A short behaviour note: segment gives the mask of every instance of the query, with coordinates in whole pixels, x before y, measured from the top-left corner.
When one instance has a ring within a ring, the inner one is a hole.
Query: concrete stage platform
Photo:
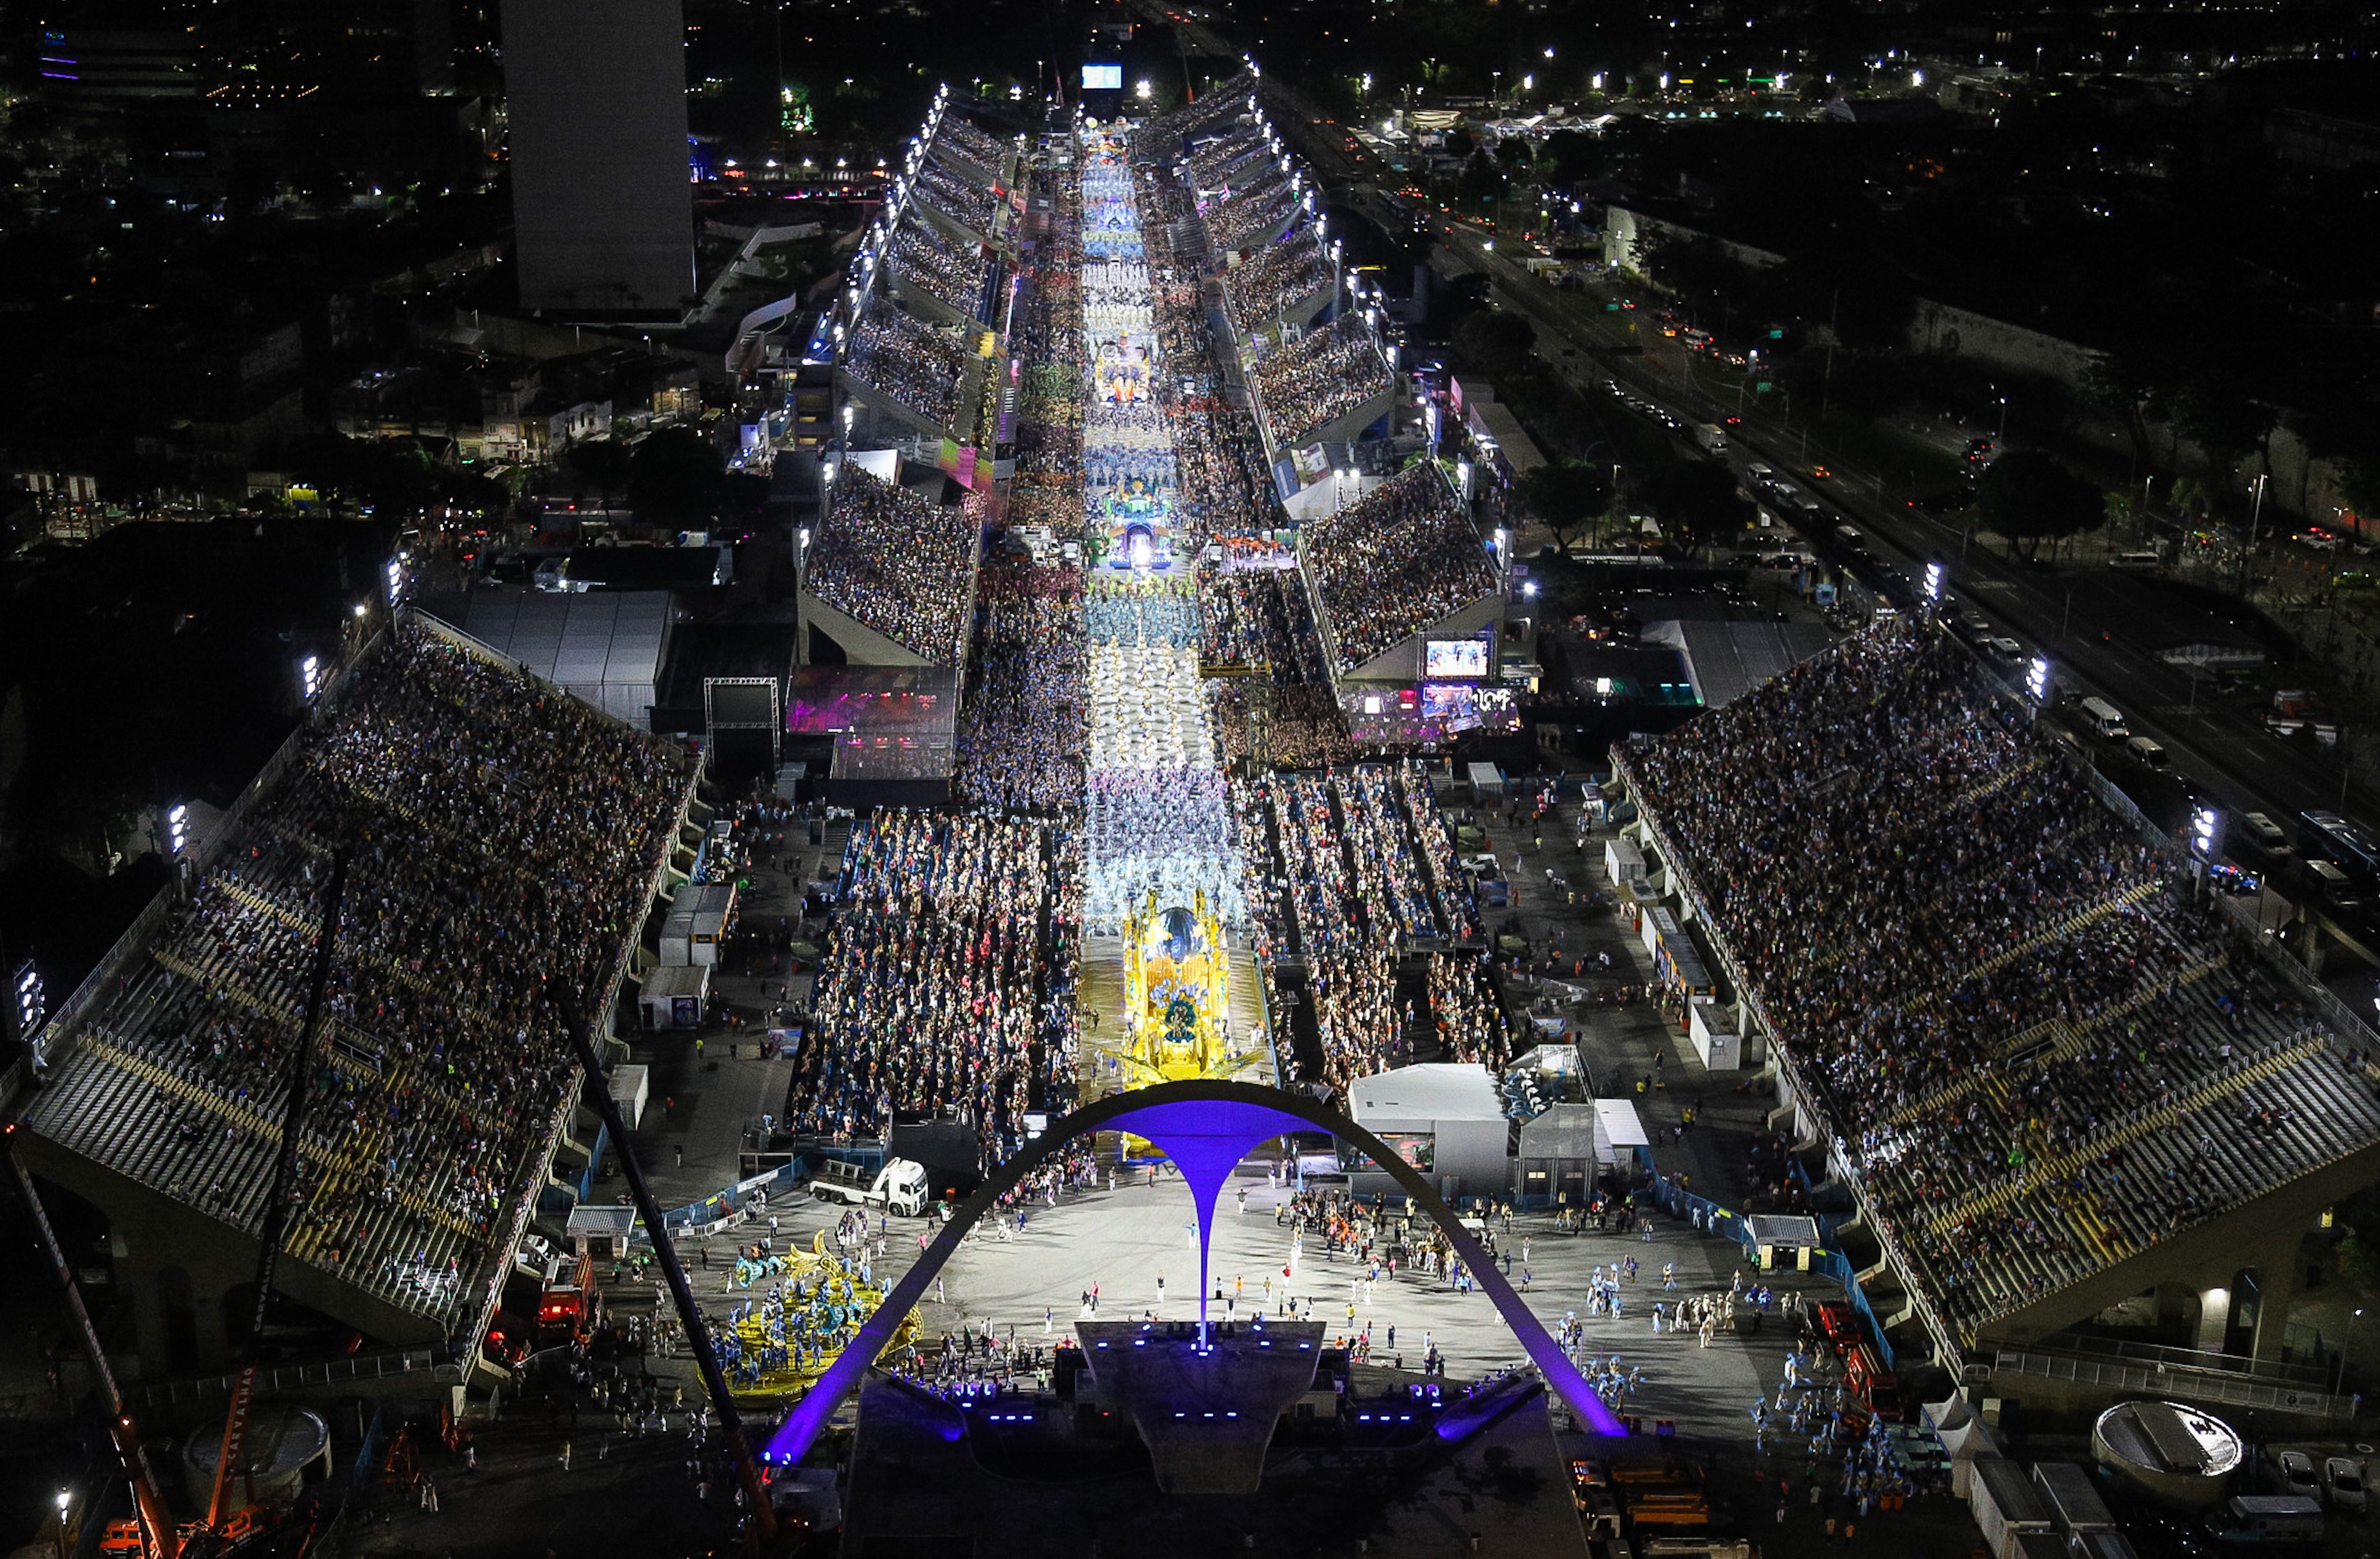
[[[1323,1327],[1319,1322],[1268,1322],[1258,1316],[1247,1322],[1211,1324],[1202,1344],[1197,1323],[1084,1322],[1075,1327],[1100,1400],[1129,1416],[1153,1459],[1159,1489],[1179,1493],[1245,1493],[1258,1488],[1268,1450],[1281,1412],[1315,1387]]]
[[[1340,1398],[1335,1380],[1317,1380],[1271,1427],[1258,1487],[1231,1493],[1160,1489],[1160,1462],[1105,1390],[1083,1373],[1060,1370],[1057,1391],[946,1397],[879,1375],[863,1388],[851,1458],[841,1551],[854,1559],[1208,1559],[1226,1553],[1283,1558],[1364,1553],[1399,1559],[1452,1559],[1474,1553],[1584,1559],[1591,1553],[1572,1493],[1567,1463],[1533,1377],[1476,1398],[1463,1396],[1461,1384],[1438,1383],[1451,1399],[1440,1411],[1422,1408],[1423,1379],[1363,1368],[1354,1378],[1359,1396]],[[1401,1413],[1415,1421],[1383,1425]]]

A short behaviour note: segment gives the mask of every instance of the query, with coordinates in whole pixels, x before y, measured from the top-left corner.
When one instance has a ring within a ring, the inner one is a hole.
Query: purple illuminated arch
[[[1160,1145],[1180,1168],[1196,1199],[1200,1237],[1199,1322],[1206,1326],[1212,1219],[1220,1195],[1234,1166],[1259,1143],[1300,1130],[1320,1130],[1359,1147],[1429,1214],[1553,1389],[1599,1434],[1625,1434],[1624,1428],[1427,1180],[1373,1134],[1310,1096],[1243,1082],[1192,1081],[1160,1084],[1105,1097],[1061,1118],[986,1178],[827,1369],[771,1440],[765,1459],[784,1464],[797,1463],[978,1219],[1022,1179],[1068,1143],[1102,1130],[1127,1130]]]

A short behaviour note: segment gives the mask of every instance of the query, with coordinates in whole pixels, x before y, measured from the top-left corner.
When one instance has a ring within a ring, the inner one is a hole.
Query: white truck
[[[1725,456],[1729,447],[1727,438],[1722,427],[1716,424],[1703,424],[1696,429],[1696,444],[1703,452],[1715,458]]]
[[[863,1166],[834,1159],[822,1160],[809,1182],[810,1192],[817,1200],[863,1206],[880,1206],[890,1213],[904,1216],[922,1216],[931,1201],[927,1172],[921,1163],[892,1157],[871,1178]]]

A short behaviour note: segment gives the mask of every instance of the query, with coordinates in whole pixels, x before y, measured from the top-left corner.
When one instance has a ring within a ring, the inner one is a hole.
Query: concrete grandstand
[[[435,1347],[468,1368],[478,1355],[514,1251],[545,1195],[578,1091],[578,1073],[544,997],[548,981],[575,995],[603,1031],[692,802],[694,769],[676,751],[419,618],[378,641],[243,795],[180,892],[163,895],[41,1036],[45,1082],[24,1117],[21,1155],[34,1171],[104,1213],[150,1378],[224,1366],[237,1347],[283,1105],[287,1050],[302,1024],[309,964],[334,852],[353,849],[300,1154],[298,1202],[276,1286],[283,1295],[384,1347]]]
[[[1661,896],[1709,936],[1744,1028],[1773,1049],[1784,1121],[1857,1207],[1852,1236],[1877,1252],[1862,1278],[1881,1317],[1956,1372],[2027,1372],[2039,1351],[2088,1351],[2069,1331],[2124,1305],[2187,1325],[2196,1344],[2182,1371],[2280,1371],[2301,1240],[2327,1204],[2380,1173],[2380,1111],[2370,1074],[2373,1033],[2202,888],[2188,858],[2032,724],[2026,708],[1933,626],[1887,622],[1665,736],[1615,750],[1616,777],[1637,804]],[[2297,1411],[2321,1388],[2274,1388]]]

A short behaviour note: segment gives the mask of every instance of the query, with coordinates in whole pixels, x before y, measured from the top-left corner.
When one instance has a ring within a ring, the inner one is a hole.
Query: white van
[[[2098,737],[2106,741],[2118,742],[2128,740],[2131,735],[2124,716],[2111,705],[2096,696],[2083,698],[2077,707],[2082,717]]]
[[[2160,743],[2147,737],[2134,736],[2126,741],[2125,750],[2135,760],[2153,769],[2164,769],[2170,767],[2169,755]]]
[[[2136,571],[2154,571],[2161,565],[2162,559],[2158,552],[2152,550],[2140,550],[2121,553],[2111,560],[2110,566],[2119,569]]]

